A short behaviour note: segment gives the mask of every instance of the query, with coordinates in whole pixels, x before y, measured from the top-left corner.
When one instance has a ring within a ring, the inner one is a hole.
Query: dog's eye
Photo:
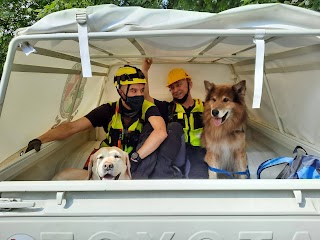
[[[214,98],[210,99],[215,102],[217,100]]]
[[[101,155],[96,158],[98,159],[103,159],[103,155]]]
[[[228,98],[224,98],[223,101],[224,102],[228,102],[230,100]]]
[[[120,158],[120,156],[119,155],[115,155],[114,158]]]

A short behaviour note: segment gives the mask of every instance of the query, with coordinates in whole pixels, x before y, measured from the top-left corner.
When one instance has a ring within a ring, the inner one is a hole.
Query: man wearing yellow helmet
[[[202,114],[204,109],[203,102],[199,99],[193,99],[190,90],[192,87],[192,83],[191,78],[183,68],[176,68],[169,71],[167,86],[174,100],[170,102],[164,101],[160,101],[151,97],[149,94],[149,88],[147,83],[145,93],[145,98],[157,106],[166,123],[170,123],[175,122],[180,123],[184,131],[184,140],[186,144],[185,170],[185,174],[187,178],[192,178],[196,179],[199,178],[204,179],[208,178],[208,166],[204,161],[205,149],[201,147],[200,136],[203,128],[202,119]],[[152,63],[152,59],[145,59],[142,68],[147,80],[148,78],[148,71]],[[183,162],[180,157],[176,165],[181,166]]]
[[[51,141],[64,139],[78,132],[90,129],[94,127],[103,127],[106,133],[106,138],[101,144],[101,146],[116,146],[129,153],[131,161],[131,170],[133,179],[158,178],[171,178],[176,177],[177,172],[172,166],[172,162],[178,153],[180,145],[180,135],[176,135],[173,131],[167,133],[165,124],[156,106],[151,102],[144,100],[144,92],[146,80],[141,70],[132,66],[127,65],[119,68],[114,77],[114,84],[120,97],[118,101],[104,104],[93,110],[85,116],[73,122],[66,123],[50,130],[36,139],[29,142],[26,152],[32,149],[39,151],[41,144]],[[175,149],[167,151],[173,145]]]

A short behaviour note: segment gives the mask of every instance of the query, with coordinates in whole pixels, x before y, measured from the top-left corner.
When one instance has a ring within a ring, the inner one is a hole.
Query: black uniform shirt
[[[103,127],[106,133],[108,130],[108,125],[109,123],[112,119],[112,117],[115,113],[115,108],[110,105],[112,104],[108,103],[100,106],[96,108],[89,113],[85,116],[91,123],[94,127]],[[149,117],[154,116],[160,116],[159,110],[158,110],[156,106],[152,106],[147,109],[147,110],[145,114],[145,123],[148,122]]]

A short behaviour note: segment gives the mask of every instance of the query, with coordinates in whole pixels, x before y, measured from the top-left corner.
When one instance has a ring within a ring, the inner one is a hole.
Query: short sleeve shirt
[[[166,124],[168,124],[168,115],[169,107],[170,103],[166,101],[162,101],[155,99],[154,98],[154,102],[157,107],[158,108],[160,113],[164,120],[165,120]]]
[[[115,112],[115,107],[112,106],[112,103],[108,103],[100,106],[96,108],[90,112],[85,116],[91,123],[94,127],[103,127],[106,133],[108,130],[108,125],[112,118]],[[149,117],[154,116],[161,116],[156,106],[152,106],[147,109],[145,116],[145,121],[148,122]]]

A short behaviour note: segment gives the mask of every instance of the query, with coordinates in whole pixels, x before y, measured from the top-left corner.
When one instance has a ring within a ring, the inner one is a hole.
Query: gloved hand
[[[25,152],[26,153],[32,150],[33,149],[35,149],[37,152],[41,150],[40,149],[42,142],[38,139],[35,139],[31,140],[28,144],[28,146]]]

